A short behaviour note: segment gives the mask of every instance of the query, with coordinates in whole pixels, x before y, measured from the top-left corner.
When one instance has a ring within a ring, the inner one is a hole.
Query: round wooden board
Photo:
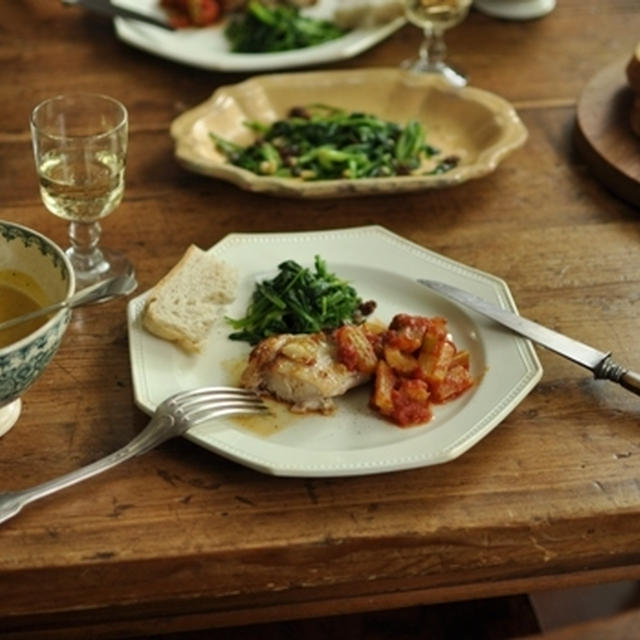
[[[594,76],[584,89],[578,101],[576,121],[576,147],[597,178],[618,196],[636,206],[640,206],[640,137],[633,132],[630,126],[630,114],[633,93],[627,83],[625,68],[629,58],[627,57],[608,66]]]

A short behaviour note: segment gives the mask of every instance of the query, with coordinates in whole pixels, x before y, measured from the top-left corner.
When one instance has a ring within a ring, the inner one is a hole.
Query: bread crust
[[[222,305],[232,300],[235,295],[236,274],[228,265],[214,258],[195,245],[190,245],[178,262],[157,283],[151,290],[147,298],[142,314],[142,323],[145,329],[160,338],[174,342],[188,353],[198,353]],[[192,312],[193,315],[185,317],[186,312]]]

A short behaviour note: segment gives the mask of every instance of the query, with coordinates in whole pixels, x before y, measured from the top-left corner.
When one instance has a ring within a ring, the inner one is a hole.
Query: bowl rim
[[[34,229],[18,223],[0,218],[0,226],[13,227],[38,238],[42,242],[49,246],[58,257],[64,266],[68,276],[68,284],[65,299],[72,295],[75,290],[75,274],[71,263],[66,254],[56,242]],[[0,348],[0,357],[20,349],[37,337],[44,334],[59,321],[64,314],[70,313],[68,309],[63,308],[58,311],[46,322],[33,332],[28,334],[19,340]]]

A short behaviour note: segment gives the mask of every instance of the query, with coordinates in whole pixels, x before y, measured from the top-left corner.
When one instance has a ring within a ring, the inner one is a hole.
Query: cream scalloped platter
[[[309,198],[339,197],[408,192],[454,186],[492,172],[506,156],[525,143],[528,133],[513,107],[504,99],[492,93],[472,87],[454,88],[438,77],[393,69],[367,69],[292,73],[258,76],[234,85],[219,87],[207,101],[183,113],[173,121],[170,131],[175,143],[175,157],[184,167],[195,172],[228,181],[243,189],[278,196]],[[243,146],[253,141],[253,134],[244,124],[248,119],[269,123],[285,117],[291,107],[321,102],[344,110],[366,112],[404,126],[409,120],[418,119],[427,131],[427,142],[440,150],[440,157],[455,155],[460,161],[454,169],[439,175],[417,175],[377,178],[306,181],[300,179],[258,175],[230,164],[216,149],[210,136],[211,132]]]

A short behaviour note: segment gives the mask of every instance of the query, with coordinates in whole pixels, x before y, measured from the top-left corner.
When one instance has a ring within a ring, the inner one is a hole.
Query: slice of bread
[[[142,317],[143,326],[150,332],[159,337],[174,342],[187,352],[192,353],[200,351],[214,322],[221,313],[224,305],[234,300],[237,281],[237,273],[234,268],[204,251],[195,245],[191,245],[179,261],[151,290],[146,302]]]

